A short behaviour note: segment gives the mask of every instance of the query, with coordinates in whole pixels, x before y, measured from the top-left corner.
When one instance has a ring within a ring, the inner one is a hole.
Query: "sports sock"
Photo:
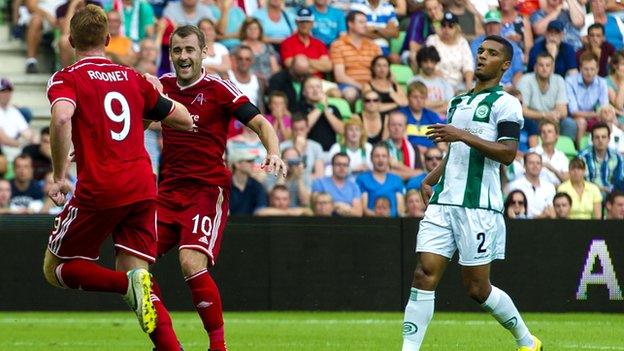
[[[157,315],[157,322],[155,330],[148,335],[158,351],[180,350],[180,345],[172,325],[172,321],[166,308],[161,299],[162,295],[158,285],[152,277],[152,290],[151,299],[154,305]]]
[[[402,351],[418,351],[423,341],[427,327],[431,320],[434,312],[435,298],[435,291],[429,291],[417,289],[412,287],[409,299],[405,309],[403,328],[403,344]]]
[[[222,306],[219,291],[214,281],[211,277],[206,268],[186,278],[185,279],[191,291],[193,303],[203,323],[204,327],[208,334],[210,339],[210,350],[226,350],[223,325]]]
[[[58,265],[55,272],[59,283],[64,286],[73,289],[81,289],[87,291],[111,292],[121,294],[126,294],[128,286],[128,279],[126,273],[113,270],[103,267],[91,261],[82,259],[73,259]]]
[[[481,305],[486,311],[490,312],[495,319],[505,328],[509,330],[515,337],[518,346],[524,346],[533,347],[533,338],[521,316],[510,297],[505,292],[494,286],[492,286],[492,290],[485,302]]]

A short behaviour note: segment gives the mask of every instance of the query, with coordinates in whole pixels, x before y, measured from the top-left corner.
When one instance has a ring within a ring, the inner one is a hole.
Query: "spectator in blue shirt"
[[[363,211],[362,206],[361,191],[357,184],[349,179],[349,166],[350,160],[348,155],[344,152],[338,152],[331,159],[332,175],[315,180],[312,185],[312,191],[313,197],[318,193],[326,193],[330,195],[333,201],[334,208],[334,212],[341,216],[354,216],[358,217],[362,216]]]
[[[407,192],[408,191],[413,189],[420,190],[423,181],[427,174],[437,167],[441,162],[443,158],[443,154],[441,149],[436,146],[432,146],[425,151],[424,157],[425,171],[419,175],[408,179],[405,187]]]
[[[486,13],[484,18],[485,34],[477,37],[471,42],[471,49],[473,57],[476,63],[477,52],[478,48],[484,40],[486,36],[491,35],[501,36],[502,24],[502,20],[500,12],[497,10],[491,10]],[[501,79],[501,84],[504,86],[509,86],[511,85],[516,86],[524,71],[523,58],[523,53],[519,46],[515,42],[508,40],[508,42],[513,46],[513,56],[511,62],[511,66],[506,70]]]
[[[591,136],[592,144],[579,153],[579,157],[583,159],[587,166],[586,168],[585,179],[599,186],[604,197],[613,190],[614,186],[624,181],[624,161],[621,155],[614,150],[608,147],[610,139],[610,129],[608,125],[603,122],[598,122],[593,127],[591,131]]]
[[[573,74],[577,72],[577,62],[574,48],[569,44],[563,42],[563,23],[557,20],[553,20],[548,24],[548,28],[543,38],[538,39],[529,53],[529,58],[527,66],[528,72],[532,72],[538,55],[545,51],[555,58],[555,68],[554,73],[558,74],[564,77],[569,74]]]
[[[339,9],[328,5],[330,0],[314,0],[314,5],[309,7],[314,16],[315,19],[312,31],[312,36],[320,40],[328,47],[343,33],[346,33],[346,21],[344,13]]]
[[[609,103],[607,83],[605,79],[598,76],[598,58],[591,52],[585,52],[579,57],[580,73],[566,78],[566,85],[568,101],[568,111],[577,124],[577,133],[576,140],[580,142],[587,129],[588,122],[594,122],[598,117],[598,109],[603,106]]]
[[[253,164],[256,156],[245,150],[241,150],[234,153],[228,157],[231,164],[232,172],[232,184],[230,200],[230,215],[253,215],[256,210],[267,206],[268,198],[266,191],[260,182],[254,179],[251,175],[253,171]]]
[[[407,136],[410,143],[415,146],[419,147],[420,151],[423,152],[428,148],[436,145],[425,135],[429,125],[441,123],[445,123],[443,119],[435,112],[424,107],[428,96],[428,89],[424,83],[420,81],[415,81],[409,85],[407,90],[408,98],[408,106],[399,109],[407,118]]]
[[[365,204],[364,212],[365,216],[375,216],[375,205],[378,198],[385,197],[390,201],[390,215],[395,218],[404,212],[403,189],[404,191],[402,179],[399,176],[389,173],[390,165],[390,157],[388,147],[383,143],[378,143],[373,148],[372,154],[373,170],[359,175],[356,180],[362,192],[362,203]]]

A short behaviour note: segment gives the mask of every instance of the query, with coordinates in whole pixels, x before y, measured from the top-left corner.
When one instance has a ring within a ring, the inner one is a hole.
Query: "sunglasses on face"
[[[365,97],[364,102],[368,103],[373,102],[379,102],[379,98],[366,98]]]
[[[443,157],[441,156],[432,156],[430,157],[425,157],[426,162],[427,161],[438,160],[438,161],[443,159]]]
[[[441,26],[443,28],[453,28],[454,26],[454,24],[452,23],[442,23]]]
[[[525,202],[521,200],[513,200],[512,199],[511,204],[516,205],[524,205]]]

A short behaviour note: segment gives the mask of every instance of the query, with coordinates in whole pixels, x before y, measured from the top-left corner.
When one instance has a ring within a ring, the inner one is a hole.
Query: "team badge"
[[[490,109],[487,105],[480,105],[475,111],[475,117],[479,119],[483,119],[485,118],[489,115]]]

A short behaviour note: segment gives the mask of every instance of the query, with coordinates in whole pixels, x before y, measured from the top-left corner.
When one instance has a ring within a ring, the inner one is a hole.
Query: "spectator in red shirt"
[[[311,73],[322,79],[324,73],[332,71],[332,63],[329,58],[328,51],[324,43],[317,39],[312,37],[311,33],[314,21],[314,16],[308,8],[301,8],[297,13],[296,21],[297,27],[297,31],[292,35],[284,40],[281,46],[280,53],[285,66],[290,67],[293,62],[293,58],[297,55],[304,54],[309,60]]]

